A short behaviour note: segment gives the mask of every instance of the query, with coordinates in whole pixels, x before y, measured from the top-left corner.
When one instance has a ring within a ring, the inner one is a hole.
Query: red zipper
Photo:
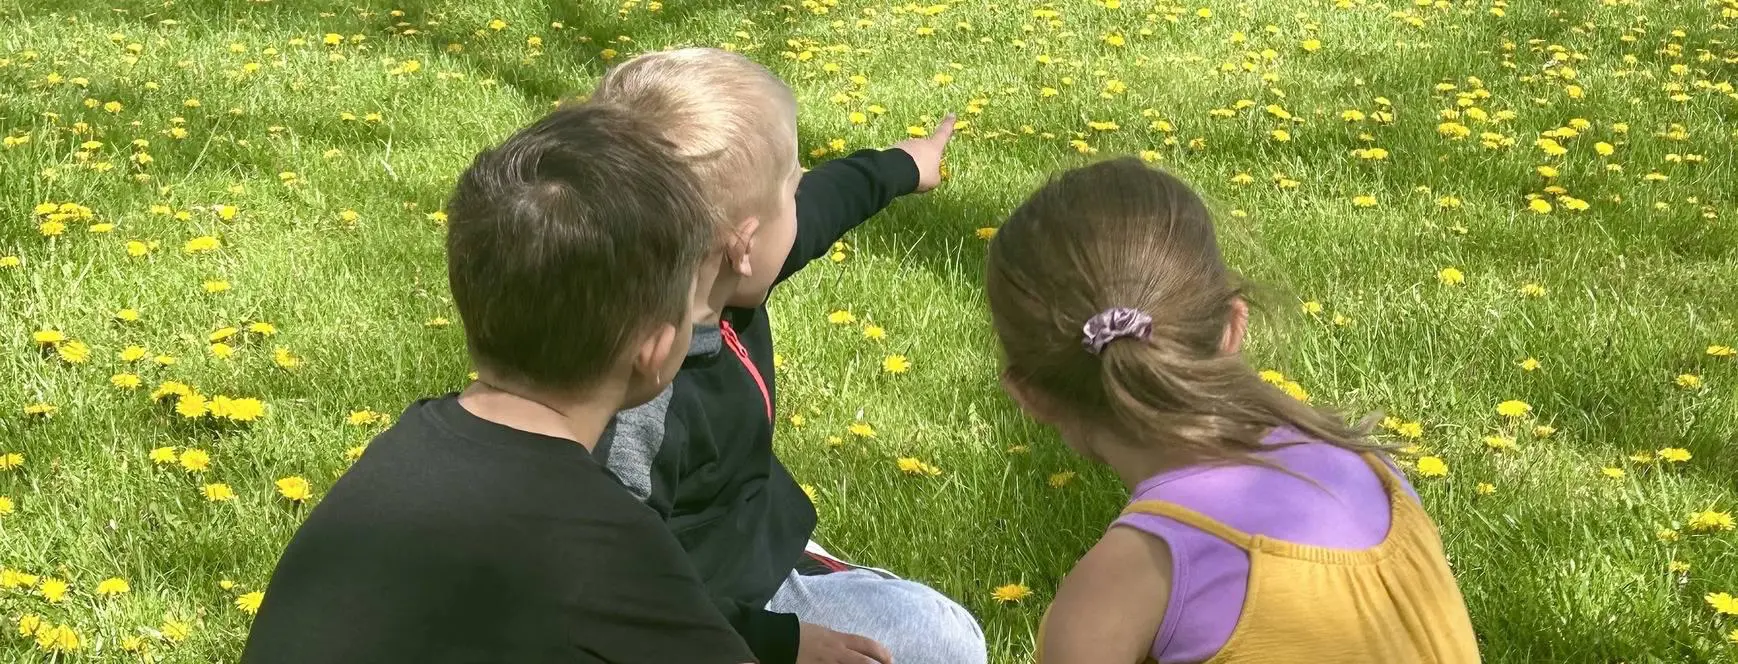
[[[723,341],[738,358],[753,378],[762,394],[766,412],[769,423],[773,421],[773,409],[768,388],[762,376],[752,361],[746,349],[741,343],[738,336],[729,322],[720,320],[720,329]]]

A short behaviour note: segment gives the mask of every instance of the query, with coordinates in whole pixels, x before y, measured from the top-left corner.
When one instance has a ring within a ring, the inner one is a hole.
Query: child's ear
[[[726,247],[726,259],[738,276],[747,277],[752,275],[752,262],[751,258],[755,239],[760,223],[759,217],[750,217],[738,225]]]
[[[1244,299],[1238,297],[1232,299],[1230,316],[1222,337],[1221,348],[1223,353],[1232,354],[1239,353],[1246,335],[1248,319],[1248,305]]]
[[[999,374],[999,381],[1005,393],[1019,406],[1021,410],[1034,419],[1047,424],[1053,423],[1050,414],[1047,402],[1042,396],[1004,370]]]
[[[669,324],[663,324],[658,326],[649,334],[643,338],[634,357],[634,372],[639,375],[653,377],[654,383],[660,385],[664,382],[661,374],[672,351],[677,332],[676,328]]]

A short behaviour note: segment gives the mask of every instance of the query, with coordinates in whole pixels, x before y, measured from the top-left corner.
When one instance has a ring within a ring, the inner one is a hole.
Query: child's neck
[[[1149,441],[1144,444],[1131,443],[1106,433],[1086,434],[1086,439],[1092,441],[1089,445],[1071,444],[1075,449],[1090,449],[1092,455],[1110,467],[1117,475],[1127,490],[1132,494],[1141,483],[1159,474],[1190,465],[1191,461],[1174,454],[1167,454],[1162,447]]]
[[[492,385],[479,379],[459,395],[460,406],[479,418],[521,431],[574,441],[589,451],[593,450],[614,413],[619,409],[621,399],[612,400],[593,398],[559,399],[522,394]]]
[[[703,302],[697,302],[692,311],[692,320],[695,324],[718,325],[723,311],[734,295],[741,281],[741,276],[728,266],[723,265],[709,287],[707,296]]]

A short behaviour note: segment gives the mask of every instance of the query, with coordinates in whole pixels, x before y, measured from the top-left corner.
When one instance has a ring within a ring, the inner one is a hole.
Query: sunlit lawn
[[[1738,651],[1738,617],[1720,615],[1719,593],[1738,593],[1738,462],[1728,448],[1738,432],[1737,114],[1738,2],[1410,3],[1247,1],[888,4],[847,0],[820,3],[326,2],[14,0],[0,21],[0,537],[0,658],[186,661],[233,661],[281,546],[362,445],[412,399],[461,389],[469,371],[445,283],[439,210],[455,176],[476,152],[566,97],[584,94],[610,59],[674,45],[720,45],[751,54],[790,81],[800,97],[802,148],[816,163],[847,150],[889,145],[952,109],[968,122],[949,153],[950,181],[933,194],[900,202],[776,294],[782,458],[815,494],[828,549],[935,585],[981,616],[997,662],[1029,661],[1036,622],[1060,578],[1124,500],[1114,477],[1072,456],[1000,396],[980,286],[985,236],[1046,174],[1108,155],[1138,153],[1194,182],[1216,205],[1232,262],[1267,289],[1252,356],[1314,402],[1390,415],[1383,438],[1417,446],[1412,478],[1440,525],[1491,662],[1730,661]],[[1030,587],[1030,597],[998,604],[990,591],[1010,583]],[[901,473],[900,457],[934,465],[939,475]],[[1530,407],[1513,418],[1497,410],[1510,399]]]

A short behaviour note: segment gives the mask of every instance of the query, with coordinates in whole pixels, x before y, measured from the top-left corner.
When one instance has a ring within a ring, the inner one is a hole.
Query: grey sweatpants
[[[805,576],[793,572],[768,604],[768,610],[795,614],[800,621],[874,639],[887,648],[897,664],[987,664],[987,650],[984,635],[977,622],[965,608],[939,592],[920,583],[899,578],[880,569],[858,568],[823,575]]]

